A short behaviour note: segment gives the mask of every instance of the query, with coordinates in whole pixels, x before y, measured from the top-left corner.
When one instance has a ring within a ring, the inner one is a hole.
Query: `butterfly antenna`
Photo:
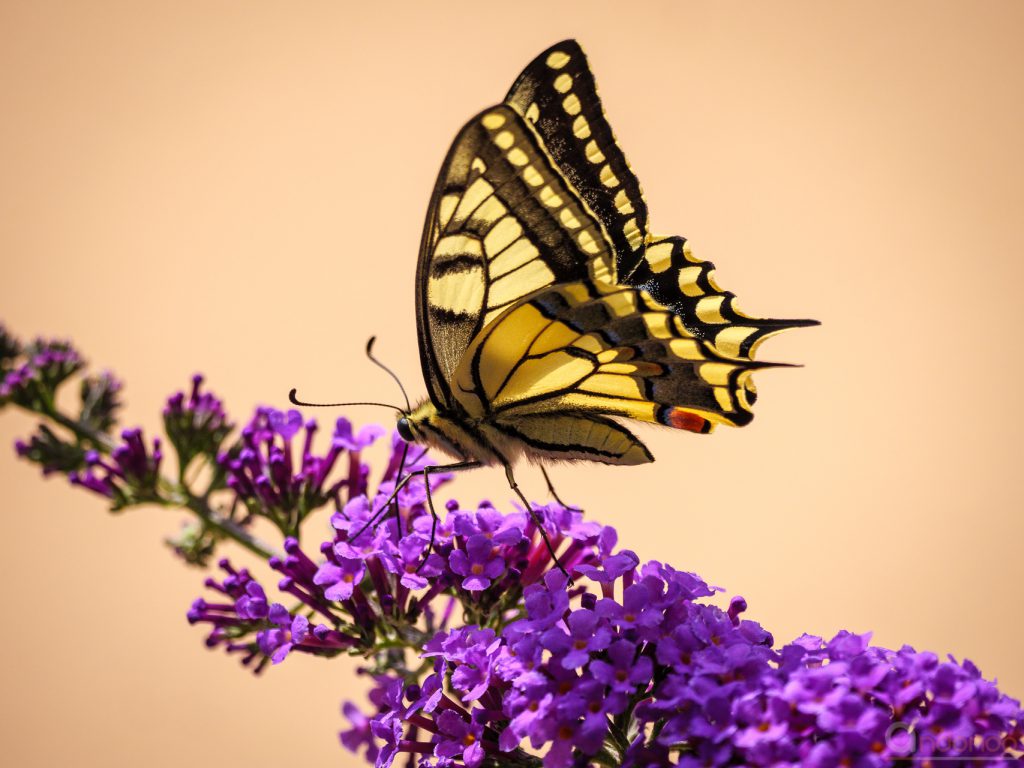
[[[370,361],[377,365],[391,376],[395,380],[403,395],[406,405],[406,413],[411,412],[411,407],[409,399],[405,389],[397,375],[373,355],[372,349],[376,339],[375,335],[369,339],[366,346],[366,354]]]
[[[406,413],[400,407],[388,404],[373,402],[351,402],[329,403],[315,403],[302,401],[297,398],[297,388],[292,388],[289,392],[288,399],[294,405],[306,407],[329,407],[352,406],[361,406],[366,405],[390,408],[400,413]]]

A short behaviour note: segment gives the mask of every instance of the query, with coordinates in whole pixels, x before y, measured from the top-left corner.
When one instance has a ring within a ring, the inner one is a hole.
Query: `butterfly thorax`
[[[459,411],[441,411],[428,399],[418,405],[406,417],[414,439],[418,443],[431,448],[435,448],[462,460],[476,460],[486,464],[500,463],[510,458],[494,444],[496,435],[484,424]]]

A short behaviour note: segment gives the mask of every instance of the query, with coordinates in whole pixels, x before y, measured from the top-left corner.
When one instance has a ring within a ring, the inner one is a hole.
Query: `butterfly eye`
[[[415,437],[411,423],[408,418],[402,416],[397,423],[397,429],[400,436],[405,442],[410,443],[415,442]]]

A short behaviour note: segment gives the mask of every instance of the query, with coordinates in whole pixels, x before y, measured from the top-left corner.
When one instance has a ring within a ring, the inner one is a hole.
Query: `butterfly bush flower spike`
[[[223,441],[233,428],[219,398],[211,392],[203,390],[204,376],[197,374],[192,377],[192,386],[188,395],[181,390],[167,399],[163,412],[164,428],[170,442],[177,452],[180,470],[183,473],[197,456],[215,457]]]
[[[0,382],[0,404],[9,402],[31,410],[53,413],[55,394],[60,385],[82,368],[85,364],[78,352],[69,342],[37,340],[21,350],[14,340],[5,334],[0,342],[6,347],[1,351],[4,356],[5,366],[9,366]],[[21,351],[21,365],[11,365],[18,356]]]
[[[134,504],[157,501],[159,497],[158,486],[163,455],[160,438],[153,438],[151,446],[147,446],[141,428],[124,429],[121,434],[121,442],[115,446],[108,459],[95,449],[85,454],[85,470],[68,473],[71,483],[110,498],[115,510]]]
[[[355,654],[372,684],[367,707],[346,701],[341,742],[375,765],[568,767],[582,766],[879,766],[897,764],[1018,765],[1024,726],[1022,707],[970,663],[904,647],[894,650],[872,645],[869,633],[841,632],[828,640],[809,633],[783,645],[747,614],[747,602],[737,595],[726,600],[701,577],[620,547],[615,530],[557,504],[533,505],[570,580],[556,566],[532,517],[522,507],[501,511],[488,501],[471,507],[438,497],[441,519],[435,524],[427,508],[425,483],[418,477],[386,508],[407,445],[393,432],[377,474],[367,459],[385,430],[338,419],[328,435],[297,412],[261,407],[233,438],[225,407],[197,376],[190,389],[170,396],[163,412],[169,439],[186,466],[202,455],[214,462],[200,488],[193,488],[190,472],[179,478],[163,475],[161,440],[134,428],[115,430],[120,386],[110,374],[83,375],[82,408],[59,419],[53,419],[53,389],[80,372],[81,357],[66,344],[19,346],[3,335],[0,363],[8,405],[26,408],[44,420],[35,434],[15,445],[18,454],[106,499],[115,510],[143,503],[177,505],[195,515],[172,545],[189,562],[203,566],[228,538],[261,557],[260,576],[223,558],[188,612],[188,621],[205,629],[206,646],[228,653],[257,673],[285,665],[298,654],[323,659]],[[274,523],[282,533],[277,545],[262,545],[248,531],[257,517]],[[424,450],[412,447],[404,471],[414,471],[435,463]],[[452,475],[433,476],[432,493],[442,494]]]
[[[383,432],[378,426],[368,427],[353,435],[351,423],[345,417],[337,420],[326,455],[315,450],[314,441],[318,428],[314,421],[304,422],[298,410],[282,411],[271,408],[259,408],[252,420],[243,427],[239,443],[231,450],[220,454],[218,462],[226,474],[227,485],[235,492],[236,498],[254,512],[270,517],[286,535],[294,534],[307,514],[330,502],[340,509],[342,490],[349,496],[357,496],[366,490],[367,467],[360,461],[360,451],[372,445]],[[348,458],[342,474],[335,472],[337,463],[344,454]]]
[[[307,556],[293,539],[288,545],[289,557],[274,567],[289,575],[280,585],[305,608],[275,616],[255,644],[244,647],[267,663],[280,662],[297,649],[309,651],[307,624],[298,615],[318,616],[322,634],[339,627],[334,646],[376,658],[366,672],[388,678],[369,713],[348,702],[344,710],[353,727],[342,732],[342,742],[385,767],[410,757],[426,766],[515,765],[572,766],[591,759],[627,766],[714,765],[888,765],[907,749],[908,738],[939,745],[935,724],[951,717],[940,699],[966,700],[968,691],[986,691],[971,716],[962,716],[942,733],[998,734],[1006,754],[1022,728],[1020,704],[983,679],[975,667],[904,649],[895,652],[869,645],[870,636],[841,633],[829,641],[808,635],[781,647],[762,626],[745,618],[746,600],[735,595],[724,610],[705,601],[716,593],[701,577],[617,548],[614,530],[582,520],[578,513],[551,513],[545,517],[563,553],[574,552],[575,586],[548,562],[536,578],[523,579],[532,559],[545,550],[523,512],[499,513],[488,502],[469,512],[452,501],[440,526],[431,579],[404,581],[425,546],[417,529],[428,521],[421,484],[399,511],[403,525],[390,521],[359,546],[349,543],[347,534],[373,510],[369,499],[355,498],[336,516],[336,537],[320,545],[321,559]],[[395,656],[393,637],[407,637],[406,654]],[[464,624],[455,623],[457,604]]]

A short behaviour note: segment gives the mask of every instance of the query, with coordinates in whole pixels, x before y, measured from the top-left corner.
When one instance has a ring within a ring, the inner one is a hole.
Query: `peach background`
[[[756,617],[785,641],[802,631],[875,630],[877,642],[967,655],[1014,694],[1024,693],[1020,637],[1021,540],[1019,323],[1024,163],[1024,5],[1018,2],[664,3],[462,3],[384,4],[220,2],[0,3],[0,316],[19,334],[71,335],[96,365],[110,365],[128,381],[126,421],[154,428],[162,399],[198,368],[241,420],[257,401],[280,405],[293,384],[310,398],[398,398],[389,381],[360,356],[367,335],[379,334],[379,352],[420,395],[412,303],[414,263],[427,196],[449,141],[467,116],[497,100],[532,56],[561,37],[578,36],[591,56],[611,121],[645,186],[657,230],[684,232],[751,312],[820,318],[825,325],[766,344],[763,357],[805,363],[805,369],[761,374],[758,418],[751,427],[704,437],[650,429],[643,432],[660,461],[643,468],[556,467],[561,493],[620,530],[621,540],[648,558],[666,559],[746,596]],[[159,544],[181,516],[147,508],[113,519],[98,500],[15,461],[8,447],[32,422],[7,412],[0,420],[0,470],[3,482],[0,741],[10,766],[271,765],[300,756],[309,765],[360,765],[336,746],[339,700],[359,693],[350,663],[298,658],[257,680],[204,646],[183,615],[203,576],[180,566]],[[458,481],[460,498],[509,498],[499,472],[481,472]],[[540,475],[524,469],[520,478],[539,497]]]

